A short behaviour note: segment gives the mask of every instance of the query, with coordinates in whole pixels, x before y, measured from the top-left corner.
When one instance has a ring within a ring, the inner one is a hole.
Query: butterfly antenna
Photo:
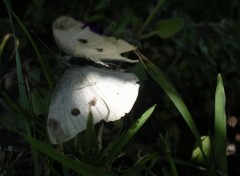
[[[45,43],[40,39],[34,31],[31,31],[31,32],[39,41],[41,43],[47,48],[50,53],[56,57],[58,57]]]
[[[61,58],[63,58],[57,55],[43,42],[37,35],[34,31],[31,31],[31,32],[40,42],[41,43],[43,44],[52,55],[59,59]],[[51,73],[54,73],[56,70],[64,61],[66,59],[69,59],[70,55],[69,57],[64,57],[65,59],[61,59],[61,61],[55,66],[56,67],[52,69]]]

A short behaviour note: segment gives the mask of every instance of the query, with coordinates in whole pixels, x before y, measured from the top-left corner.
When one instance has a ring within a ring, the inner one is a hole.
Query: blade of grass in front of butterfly
[[[97,153],[97,140],[95,132],[95,130],[93,122],[93,118],[94,118],[92,113],[91,110],[90,110],[88,114],[87,123],[87,125],[85,133],[85,141],[84,145],[85,149],[84,154],[84,160],[82,161],[89,162],[89,158],[88,158],[92,153],[93,155]],[[95,159],[95,156],[92,157]],[[96,156],[97,158],[97,155]]]
[[[180,95],[172,83],[160,68],[159,68],[152,63],[143,55],[138,51],[134,52],[137,54],[141,61],[143,65],[146,69],[150,75],[159,85],[168,96],[180,113],[189,127],[192,132],[203,155],[205,163],[208,169],[209,175],[213,176],[214,175],[214,170],[212,167],[212,165],[206,156],[203,150],[203,148],[200,134],[195,123],[194,122],[192,117],[187,107],[182,99]]]
[[[44,58],[41,55],[39,50],[31,36],[28,31],[24,25],[18,17],[11,8],[8,2],[8,0],[3,0],[3,1],[5,4],[9,12],[10,13],[11,13],[23,31],[31,44],[36,54],[39,59],[39,61],[45,77],[47,81],[50,88],[51,90],[53,87],[53,82],[49,74],[51,72],[47,71],[47,64],[46,66]]]
[[[217,83],[215,97],[215,120],[214,127],[215,131],[214,135],[215,159],[218,169],[223,173],[227,175],[228,173],[228,168],[226,152],[226,128],[227,126],[226,121],[225,108],[226,100],[224,88],[222,80],[220,73],[217,78]]]
[[[106,164],[112,161],[114,158],[127,143],[136,133],[148,119],[151,115],[154,110],[156,105],[155,105],[150,108],[139,118],[138,119],[131,127],[118,138],[115,142],[111,143],[103,153],[102,158],[102,159],[101,163],[105,165]]]

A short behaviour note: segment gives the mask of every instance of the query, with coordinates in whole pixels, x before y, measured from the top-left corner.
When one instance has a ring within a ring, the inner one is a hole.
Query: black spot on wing
[[[81,39],[78,39],[79,42],[83,44],[89,43],[88,42],[88,40],[80,38]]]
[[[101,48],[95,48],[98,52],[102,52],[105,51]]]
[[[78,108],[74,108],[71,110],[71,114],[74,116],[78,116],[80,114],[80,110]]]
[[[47,124],[49,129],[51,129],[55,131],[56,131],[61,128],[61,127],[60,123],[56,120],[52,118],[49,118],[48,120],[48,124]]]
[[[48,120],[47,124],[48,128],[48,132],[51,137],[55,139],[54,140],[58,143],[63,141],[62,140],[65,138],[65,134],[63,129],[59,121],[54,118],[50,117]]]

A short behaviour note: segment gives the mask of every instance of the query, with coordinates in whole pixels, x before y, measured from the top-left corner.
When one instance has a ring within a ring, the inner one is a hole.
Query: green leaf
[[[180,95],[172,83],[160,68],[159,68],[152,63],[144,56],[139,52],[136,52],[142,62],[142,63],[150,75],[159,85],[168,96],[179,111],[188,125],[192,132],[198,142],[198,144],[201,148],[201,142],[200,135],[198,131],[197,127],[194,122],[190,113],[182,99]]]
[[[229,173],[228,172],[227,162],[226,151],[226,128],[227,124],[226,124],[225,105],[226,101],[224,88],[223,85],[222,79],[220,74],[219,73],[217,80],[217,84],[215,96],[215,124],[214,122],[215,130],[215,139],[214,143],[215,149],[215,158],[218,169],[222,171],[225,174]]]
[[[85,151],[85,155],[86,157],[90,155],[91,150],[93,150],[97,151],[97,140],[96,136],[95,131],[93,120],[93,115],[91,110],[90,109],[87,120],[87,125],[85,133],[85,145],[84,143]],[[88,158],[85,158],[85,160],[88,160]]]
[[[184,24],[182,19],[180,18],[174,18],[170,19],[162,20],[157,23],[155,29],[156,27],[155,33],[159,35],[162,39],[164,39],[168,38],[172,36],[182,29],[183,25]]]
[[[110,144],[106,150],[105,151],[103,155],[103,163],[107,163],[112,161],[112,160],[120,151],[128,142],[136,133],[140,128],[147,120],[150,116],[154,110],[156,105],[155,105],[149,109],[133,124],[130,129],[129,129],[118,138],[114,143]]]
[[[165,151],[165,155],[168,161],[170,167],[171,173],[172,176],[178,176],[178,174],[176,166],[174,161],[171,155],[171,151],[168,137],[166,136],[167,137],[160,136],[160,140],[161,144],[163,147]]]
[[[140,37],[140,39],[145,39],[150,37],[154,35],[158,35],[160,38],[165,39],[166,39],[172,36],[182,29],[183,25],[184,24],[182,19],[180,18],[173,18],[169,19],[161,20],[156,24],[155,29],[155,30],[145,34],[141,34]]]
[[[144,23],[140,31],[139,32],[140,35],[142,35],[142,34],[148,26],[153,19],[154,17],[159,11],[161,7],[165,1],[166,0],[159,0],[157,5],[155,7],[151,12],[150,14]]]
[[[211,141],[210,136],[203,136],[201,137],[203,148],[203,150],[205,154],[207,157],[211,157]],[[203,163],[204,162],[204,158],[200,149],[198,146],[195,146],[195,147],[192,153],[192,160],[199,163]]]

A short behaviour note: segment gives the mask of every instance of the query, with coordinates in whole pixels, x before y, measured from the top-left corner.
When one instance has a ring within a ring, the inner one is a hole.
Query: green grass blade
[[[226,153],[226,124],[225,105],[226,101],[224,88],[223,85],[222,79],[220,74],[219,73],[217,80],[217,84],[215,98],[215,124],[214,122],[215,130],[215,134],[214,138],[215,154],[215,159],[218,169],[225,174],[229,173],[228,172],[227,160]]]
[[[11,16],[9,3],[5,3],[7,4],[7,9],[9,17],[9,19],[13,33],[15,37],[14,38],[14,44],[16,52],[15,54],[16,62],[17,71],[18,85],[19,94],[20,98],[21,106],[27,109],[30,109],[27,93],[27,92],[23,76],[22,71],[20,57],[18,49],[18,44],[15,31],[14,26],[12,19],[12,16]]]
[[[212,154],[212,148],[213,150],[211,143],[212,145],[212,141],[211,136],[202,136],[201,139],[202,140],[203,150],[206,156],[211,160],[213,159]],[[191,160],[197,163],[202,163],[204,162],[204,158],[201,151],[200,152],[199,146],[195,146],[192,152],[192,155]]]
[[[3,58],[2,57],[4,48],[7,42],[11,36],[11,34],[6,34],[3,38],[0,44],[0,68],[2,68],[2,67],[3,59],[2,61]],[[3,74],[1,70],[0,71],[0,77],[2,78],[3,75],[1,74]]]
[[[9,5],[10,4],[6,1],[8,0],[3,0],[3,2],[4,2],[6,6],[9,11],[13,16],[23,31],[31,44],[36,54],[39,59],[41,66],[42,69],[45,77],[47,81],[50,88],[51,90],[53,87],[53,82],[49,74],[49,73],[46,68],[47,68],[47,64],[46,66],[45,61],[41,55],[39,50],[31,36],[28,31],[24,25],[18,17],[14,12]]]
[[[150,37],[154,35],[158,35],[160,38],[165,39],[166,39],[174,35],[182,29],[183,25],[183,20],[180,18],[173,18],[169,19],[166,19],[158,21],[156,25],[154,30],[148,33],[140,35],[140,39],[145,39]]]
[[[16,50],[16,63],[17,69],[18,85],[19,93],[21,105],[23,107],[26,109],[30,110],[30,105],[29,101],[28,96],[26,85],[23,77],[21,64],[20,59],[19,52],[17,48]]]
[[[14,44],[16,52],[15,53],[16,62],[17,72],[18,86],[20,102],[22,107],[28,110],[30,110],[30,106],[28,96],[25,82],[23,76],[21,64],[20,57],[18,49],[17,39],[16,37],[14,25],[12,20],[12,16],[10,12],[10,7],[9,2],[6,2],[7,8],[8,13],[11,26],[13,33],[15,37],[14,38]],[[25,125],[28,135],[31,135],[31,132],[29,124],[25,119]]]
[[[157,5],[153,10],[144,23],[141,30],[140,30],[139,34],[141,35],[145,30],[152,20],[153,18],[157,13],[162,5],[165,1],[166,0],[159,0],[158,4]]]
[[[166,154],[168,155],[166,156],[169,163],[172,176],[178,176],[178,174],[176,166],[174,161],[170,154]]]
[[[91,153],[95,154],[99,153],[96,151],[98,151],[97,146],[97,140],[95,132],[95,130],[93,122],[93,115],[91,111],[91,109],[88,114],[87,125],[85,133],[85,137],[84,148],[85,148],[84,153],[84,161],[87,162],[89,161],[89,157],[91,154]],[[96,155],[92,158],[97,159],[97,155]]]
[[[86,146],[88,149],[86,150],[88,150],[93,147],[96,147],[97,145],[97,140],[95,132],[94,124],[93,119],[94,118],[92,113],[90,109],[88,116],[87,123],[86,134],[85,139],[86,137]]]
[[[40,176],[40,171],[39,173],[40,170],[39,165],[40,167],[39,160],[39,156],[37,151],[35,150],[33,150],[33,154],[34,166],[34,176]]]
[[[102,156],[105,156],[103,163],[107,163],[112,161],[112,160],[120,151],[127,143],[135,134],[140,128],[147,120],[150,116],[154,110],[156,105],[154,105],[154,106],[150,108],[134,123],[124,134],[120,136],[116,142],[111,144],[111,146],[109,146],[107,151],[103,152],[106,154]]]
[[[160,140],[161,144],[164,149],[166,158],[168,161],[170,167],[171,173],[172,176],[178,176],[178,174],[176,166],[174,161],[171,155],[171,151],[168,141],[169,141],[167,135],[166,137],[160,136]]]
[[[150,75],[159,85],[164,91],[168,96],[179,111],[188,125],[196,139],[200,148],[202,145],[200,135],[196,125],[195,124],[190,113],[187,108],[180,95],[172,83],[163,72],[163,71],[152,63],[144,56],[139,52],[136,52],[136,53],[139,57],[141,59],[142,63]]]
[[[144,66],[150,75],[159,85],[167,95],[173,103],[180,113],[189,127],[193,134],[202,153],[204,157],[204,160],[208,168],[208,170],[213,176],[213,170],[211,167],[210,161],[209,161],[204,153],[200,134],[195,123],[194,122],[192,117],[188,109],[185,104],[180,95],[172,83],[167,77],[162,70],[149,61],[147,58],[138,51],[134,52],[137,54],[141,61]]]
[[[155,29],[157,34],[163,39],[166,39],[172,36],[182,29],[183,25],[183,20],[180,18],[172,18],[170,19],[160,20],[156,25],[156,29]]]

